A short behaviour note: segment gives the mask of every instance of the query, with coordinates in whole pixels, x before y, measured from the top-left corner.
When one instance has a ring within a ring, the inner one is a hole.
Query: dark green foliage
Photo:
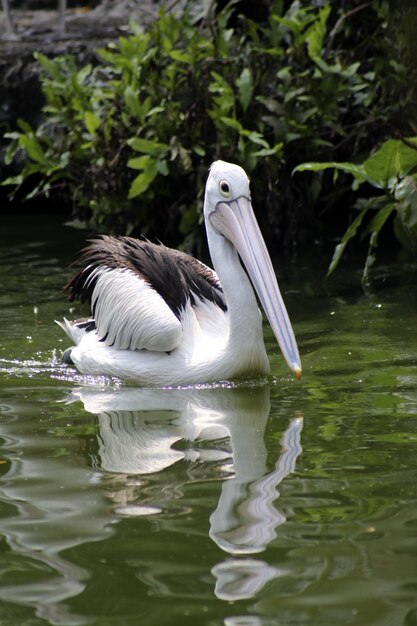
[[[379,37],[374,43],[371,61],[376,70],[375,79],[374,101],[367,104],[368,118],[364,118],[363,123],[368,125],[368,140],[357,143],[352,151],[344,152],[336,145],[335,156],[347,159],[328,162],[304,162],[293,170],[320,172],[330,169],[334,171],[332,184],[334,191],[328,194],[326,210],[333,209],[340,196],[338,192],[344,186],[346,177],[338,175],[339,171],[354,177],[351,185],[351,205],[356,212],[342,238],[335,248],[328,272],[332,273],[337,266],[349,241],[356,236],[369,240],[362,278],[363,282],[368,281],[369,271],[375,261],[378,238],[385,224],[391,224],[398,241],[411,254],[417,254],[417,136],[417,122],[415,104],[416,89],[415,40],[415,27],[417,23],[417,8],[398,3],[390,14],[387,2],[373,2],[382,18],[381,24],[387,29],[387,35]],[[324,180],[321,176],[317,185],[322,185]],[[354,128],[360,132],[362,123]]]
[[[362,226],[365,216],[372,213],[372,218],[362,230],[362,237],[369,236],[369,244],[368,253],[364,269],[363,280],[367,280],[369,269],[374,262],[379,233],[391,215],[395,215],[394,227],[397,237],[404,247],[414,254],[417,252],[417,137],[399,140],[389,139],[371,156],[361,164],[329,162],[325,163],[305,163],[297,167],[295,171],[320,171],[328,169],[340,170],[353,176],[354,180],[352,187],[356,189],[366,183],[378,190],[377,195],[358,199],[357,206],[359,212],[345,233],[341,241],[336,247],[329,269],[329,274],[335,269],[350,239],[354,237]]]
[[[326,208],[332,209],[340,195],[324,177],[311,175],[292,177],[293,169],[302,162],[360,160],[388,135],[388,125],[401,109],[401,98],[392,95],[400,92],[405,70],[393,56],[387,64],[383,58],[390,44],[384,34],[388,12],[385,2],[362,3],[296,2],[290,4],[277,0],[271,4],[267,23],[257,23],[241,17],[232,28],[227,10],[194,23],[186,14],[180,19],[164,14],[145,32],[132,23],[132,33],[98,52],[101,62],[95,67],[77,68],[72,57],[47,58],[38,54],[45,102],[43,124],[35,129],[20,120],[18,132],[9,133],[8,162],[23,150],[25,156],[21,173],[3,182],[18,186],[29,178],[37,181],[31,193],[48,193],[63,185],[73,197],[74,216],[102,231],[137,232],[161,238],[165,243],[178,243],[178,232],[188,248],[197,245],[204,181],[209,164],[217,157],[241,164],[250,175],[259,218],[276,242],[289,246],[318,230],[317,200],[327,193]]]

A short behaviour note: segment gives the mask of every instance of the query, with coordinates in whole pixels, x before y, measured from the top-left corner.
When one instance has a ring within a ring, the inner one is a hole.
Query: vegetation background
[[[42,98],[37,116],[30,109],[16,120],[12,116],[2,122],[1,178],[14,208],[27,198],[32,211],[46,204],[71,210],[73,224],[99,231],[144,235],[201,255],[203,242],[201,204],[207,169],[215,158],[240,163],[250,175],[257,214],[271,251],[293,253],[317,239],[337,242],[328,270],[334,271],[352,237],[357,238],[364,265],[363,279],[367,281],[379,239],[380,247],[402,248],[414,256],[417,250],[417,137],[415,64],[417,56],[417,9],[411,1],[312,0],[270,0],[224,2],[216,1],[162,3],[158,14],[144,28],[131,20],[127,33],[97,49],[87,64],[74,54],[54,54],[37,45],[35,55]]]

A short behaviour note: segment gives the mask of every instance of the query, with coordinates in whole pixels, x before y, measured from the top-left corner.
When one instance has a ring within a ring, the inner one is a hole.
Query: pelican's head
[[[240,197],[245,197],[250,201],[249,179],[244,169],[237,165],[219,160],[213,163],[210,168],[209,175],[206,185],[206,200],[204,208],[206,216],[214,210],[219,202],[229,202]]]
[[[226,238],[236,249],[244,264],[287,363],[298,379],[301,379],[301,364],[297,346],[292,327],[277,282],[270,258],[252,208],[248,177],[240,166],[219,160],[212,164],[207,182],[204,207],[205,217],[216,233]]]

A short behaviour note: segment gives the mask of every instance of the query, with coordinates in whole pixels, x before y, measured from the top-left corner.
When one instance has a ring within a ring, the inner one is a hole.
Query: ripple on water
[[[52,320],[84,315],[82,306],[69,306],[59,289],[71,271],[63,268],[79,246],[73,239],[66,260],[53,248],[25,243],[0,250],[0,390],[1,399],[0,514],[4,583],[1,600],[14,623],[37,623],[45,614],[50,623],[126,623],[131,620],[157,626],[172,617],[172,623],[200,623],[207,612],[207,623],[260,626],[412,625],[416,607],[417,456],[417,393],[415,291],[391,288],[370,296],[344,287],[343,298],[305,286],[315,280],[313,272],[285,297],[294,324],[303,364],[303,380],[295,381],[287,371],[269,326],[265,326],[267,349],[271,358],[273,377],[260,381],[229,382],[164,390],[140,390],[116,379],[83,375],[59,362],[59,354],[69,343]],[[289,437],[303,416],[294,448]]]

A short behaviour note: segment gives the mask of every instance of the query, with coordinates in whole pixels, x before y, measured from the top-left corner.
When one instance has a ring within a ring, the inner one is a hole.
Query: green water
[[[59,353],[70,344],[52,320],[76,315],[59,291],[71,273],[68,265],[83,242],[84,234],[58,227],[49,216],[29,224],[21,217],[2,218],[0,246],[0,625],[36,626],[42,624],[262,626],[408,626],[417,625],[417,268],[405,265],[377,270],[373,289],[365,294],[356,286],[357,275],[342,271],[331,285],[323,285],[317,263],[302,261],[281,282],[299,343],[304,371],[301,383],[289,376],[268,328],[264,328],[274,376],[267,382],[173,390],[142,390],[103,378],[90,379],[58,364]]]

